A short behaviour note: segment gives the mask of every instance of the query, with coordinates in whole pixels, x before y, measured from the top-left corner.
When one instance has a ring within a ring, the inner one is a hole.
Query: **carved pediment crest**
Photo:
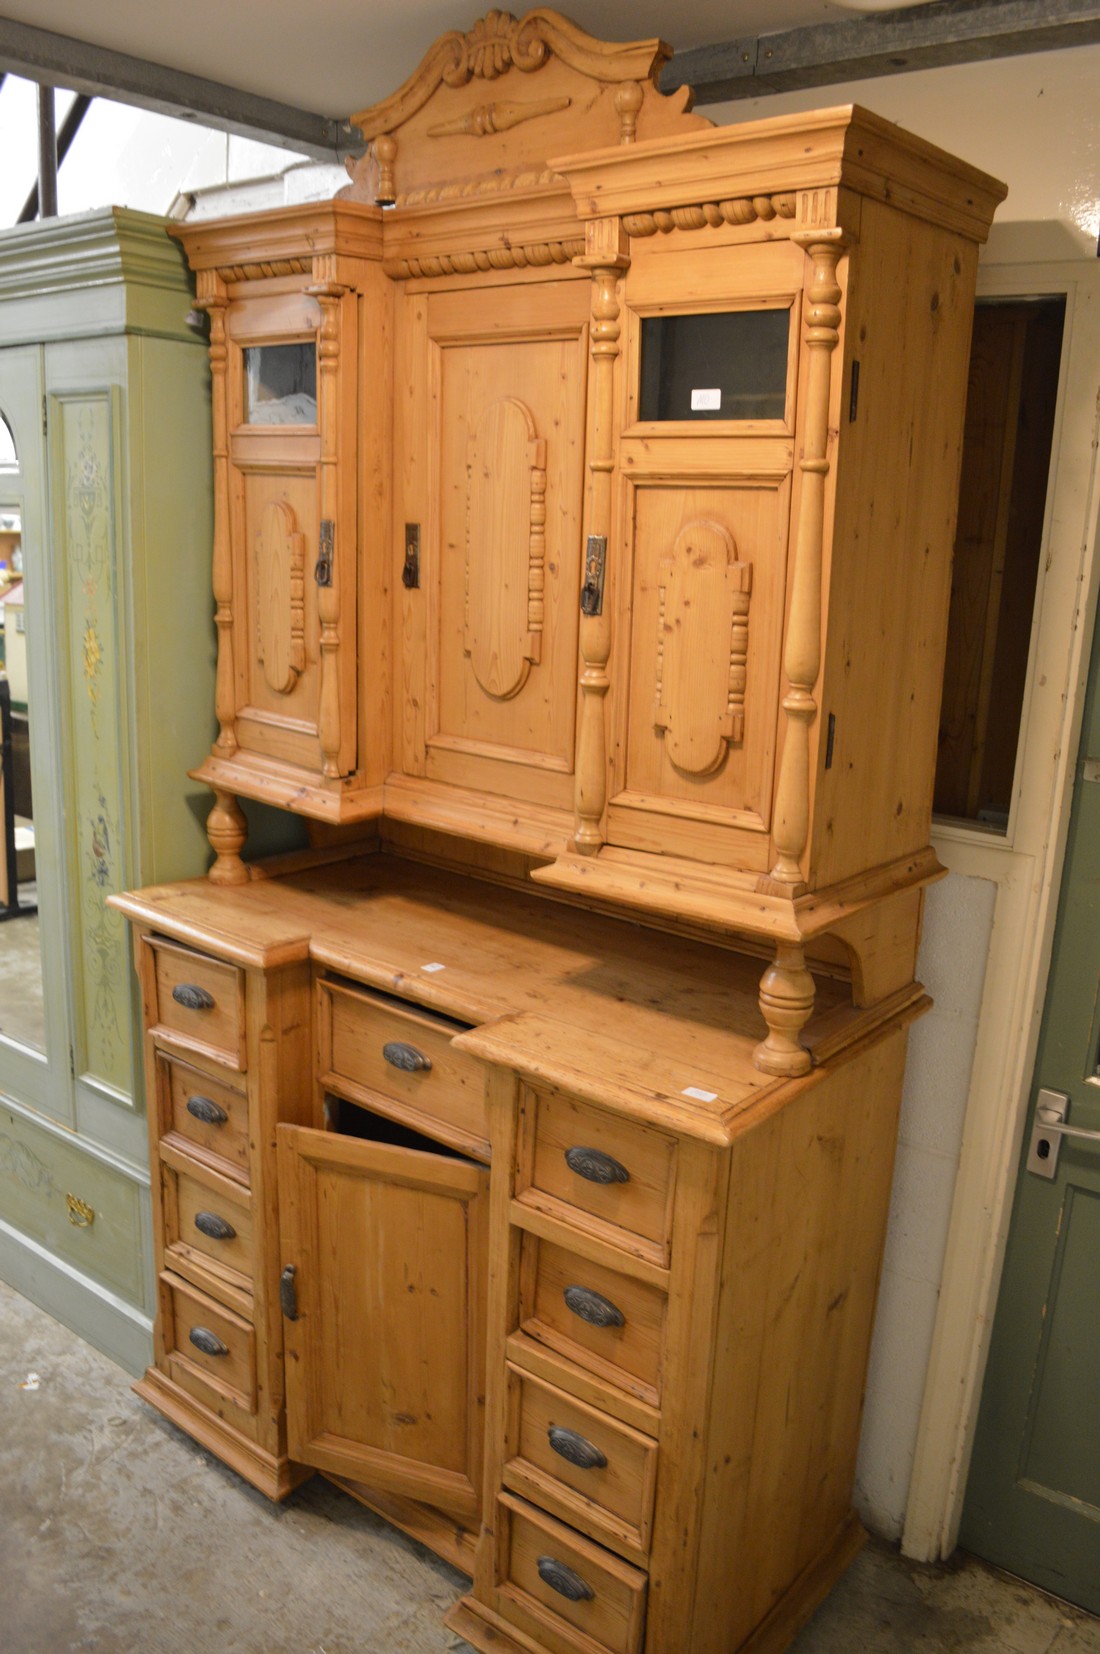
[[[435,41],[418,68],[392,96],[351,116],[351,122],[371,145],[366,155],[348,164],[353,183],[343,196],[385,204],[422,194],[443,180],[497,178],[543,170],[550,155],[633,140],[639,124],[652,126],[652,135],[711,124],[699,117],[685,117],[692,98],[687,87],[666,97],[656,88],[660,71],[673,53],[664,41],[605,42],[595,38],[554,10],[539,6],[519,18],[504,10],[492,9],[467,31],[452,30]],[[518,77],[510,83],[503,99],[486,100],[484,83],[497,83],[513,71],[525,78],[537,72],[542,96],[524,97]]]

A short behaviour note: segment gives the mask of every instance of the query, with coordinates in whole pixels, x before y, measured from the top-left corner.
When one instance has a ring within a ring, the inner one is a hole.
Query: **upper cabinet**
[[[384,544],[389,532],[390,285],[381,272],[381,214],[369,208],[329,202],[274,214],[185,226],[178,232],[197,275],[199,305],[209,316],[213,395],[215,504],[214,583],[218,636],[217,737],[212,753],[196,775],[214,787],[218,798],[210,832],[221,855],[212,876],[223,883],[248,876],[232,848],[240,793],[338,824],[377,814],[388,757]]]
[[[352,118],[368,144],[342,202],[181,231],[210,313],[215,390],[220,737],[200,775],[214,786],[215,879],[245,878],[238,792],[338,823],[382,817],[516,851],[543,886],[668,920],[763,939],[777,950],[760,996],[768,1031],[757,1058],[770,1072],[801,1072],[810,1061],[799,1040],[815,996],[806,956],[850,969],[857,1004],[875,1003],[912,979],[921,887],[940,872],[928,840],[976,258],[1003,187],[931,145],[854,106],[716,129],[656,83],[669,51],[660,41],[607,45],[542,8],[519,21],[501,11],[443,37],[397,94]]]

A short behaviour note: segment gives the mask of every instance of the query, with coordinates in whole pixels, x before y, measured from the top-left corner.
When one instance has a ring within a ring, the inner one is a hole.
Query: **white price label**
[[[694,388],[691,392],[691,411],[717,411],[721,409],[722,395],[720,388]]]

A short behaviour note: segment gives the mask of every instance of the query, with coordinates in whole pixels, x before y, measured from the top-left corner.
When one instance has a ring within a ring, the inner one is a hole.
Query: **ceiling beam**
[[[350,125],[187,73],[0,17],[0,69],[40,83],[65,87],[86,95],[97,95],[296,151],[320,160],[333,161],[362,146]]]
[[[694,88],[697,105],[981,60],[1100,42],[1100,0],[932,0],[913,9],[879,13],[757,36],[748,36],[676,54],[662,73],[661,84],[666,91],[686,83]]]

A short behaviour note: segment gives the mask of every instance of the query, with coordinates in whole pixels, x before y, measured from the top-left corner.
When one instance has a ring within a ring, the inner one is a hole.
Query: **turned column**
[[[628,242],[619,218],[590,221],[586,226],[586,251],[573,262],[590,272],[593,282],[590,346],[592,362],[591,425],[588,435],[588,475],[584,577],[579,639],[582,664],[575,787],[576,813],[575,846],[582,854],[595,854],[604,842],[603,824],[608,792],[608,769],[605,701],[610,683],[607,669],[611,643],[610,617],[604,595],[604,564],[611,529],[615,456],[615,366],[620,347],[619,279],[629,263]]]
[[[226,294],[221,280],[215,272],[199,273],[197,307],[207,313],[211,322],[209,350],[212,390],[214,519],[212,576],[217,642],[215,703],[218,731],[213,750],[216,758],[231,759],[238,749],[235,728],[236,705],[234,659],[234,591],[229,519],[229,472],[227,390]],[[249,873],[241,857],[248,826],[235,795],[216,788],[214,805],[207,819],[206,830],[216,857],[207,875],[214,884],[231,885],[248,881]]]
[[[322,757],[322,773],[326,779],[338,779],[343,772],[341,762],[342,726],[340,684],[341,611],[341,560],[334,544],[337,523],[341,521],[339,506],[339,446],[338,442],[341,302],[347,289],[333,280],[323,280],[306,289],[320,304],[321,316],[318,340],[318,419],[320,435],[320,517],[322,534],[331,535],[327,545],[319,546],[319,558],[327,561],[327,583],[318,584],[317,599],[320,634],[321,679],[318,726]]]
[[[839,339],[841,289],[835,272],[845,246],[841,229],[824,228],[795,232],[791,238],[805,249],[813,267],[805,314],[806,375],[800,497],[784,664],[788,687],[782,706],[785,718],[784,742],[776,796],[773,836],[777,854],[775,864],[759,889],[793,898],[805,892],[802,864],[809,834],[811,729],[819,713],[815,693],[821,661],[821,585],[833,354]],[[771,1073],[791,1075],[807,1071],[812,1061],[799,1036],[813,1009],[814,987],[800,944],[789,942],[778,945],[776,957],[761,981],[760,1004],[770,1032],[753,1056],[757,1067]]]

